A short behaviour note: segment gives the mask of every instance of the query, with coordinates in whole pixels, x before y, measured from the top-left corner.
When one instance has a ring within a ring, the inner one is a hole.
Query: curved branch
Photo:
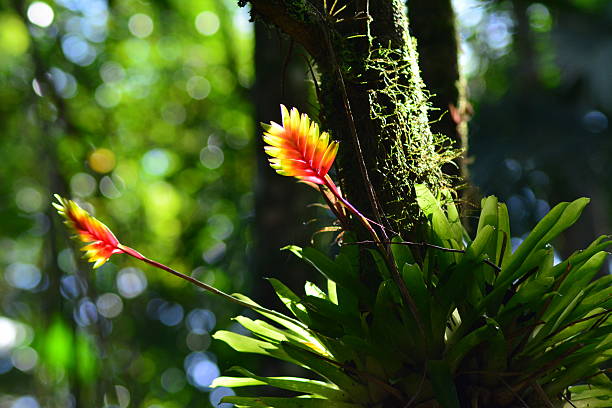
[[[273,1],[267,0],[249,0],[252,6],[252,17],[261,17],[264,21],[277,27],[303,46],[317,61],[322,61],[324,50],[321,46],[325,38],[320,28],[322,22],[313,5],[308,2],[299,0],[290,1],[280,0]]]

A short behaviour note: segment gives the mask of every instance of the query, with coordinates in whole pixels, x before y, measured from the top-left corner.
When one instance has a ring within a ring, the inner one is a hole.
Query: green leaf
[[[390,247],[397,266],[401,268],[407,263],[411,264],[415,263],[414,257],[409,246],[407,245],[396,244],[392,244]],[[402,242],[401,238],[397,236],[392,238],[392,242]]]
[[[495,289],[481,301],[473,315],[461,324],[465,327],[472,324],[474,319],[486,309],[490,315],[496,314],[502,301],[504,295],[512,283],[519,278],[520,274],[526,271],[520,268],[534,250],[541,249],[559,234],[573,224],[579,216],[589,200],[585,198],[581,198],[569,203],[562,203],[556,206],[540,221],[529,235],[517,249],[506,266],[499,275],[495,283]],[[464,329],[456,332],[460,336]]]
[[[490,260],[500,266],[506,264],[511,254],[510,236],[510,226],[507,208],[504,204],[498,202],[497,197],[491,196],[482,200],[482,209],[479,221],[477,235],[487,226],[493,227],[495,231],[494,235],[489,239],[483,252],[488,254]]]
[[[498,225],[497,229],[498,233],[496,256],[495,262],[503,268],[507,263],[511,256],[511,241],[510,222],[507,207],[504,203],[498,203]]]
[[[483,383],[485,386],[492,387],[500,384],[500,380],[498,373],[507,371],[509,360],[508,356],[509,350],[509,343],[506,339],[502,330],[498,328],[486,341],[486,344],[482,356],[481,361],[483,361],[483,369],[487,374],[483,374]],[[487,320],[488,325],[491,320]]]
[[[565,280],[563,281],[558,290],[561,295],[568,295],[572,293],[575,293],[577,288],[582,288],[586,287],[601,268],[608,255],[606,251],[602,251],[597,253],[592,257],[578,270],[571,270]]]
[[[442,241],[443,244],[447,244],[450,239],[460,242],[462,241],[462,236],[456,234],[440,205],[439,200],[435,198],[426,186],[422,184],[416,184],[415,187],[416,198],[419,206],[423,212],[431,222],[434,234]]]
[[[222,330],[217,332],[211,336],[215,339],[223,341],[235,350],[239,352],[267,355],[279,359],[297,364],[299,363],[287,355],[285,351],[280,346],[272,344],[268,342],[259,340],[232,332]]]
[[[353,274],[351,267],[342,267],[324,254],[316,249],[312,248],[306,248],[302,249],[294,246],[286,247],[299,257],[307,261],[324,276],[328,279],[335,281],[339,285],[351,290],[358,298],[368,303],[371,296],[368,290]],[[350,265],[348,260],[344,261]]]
[[[291,331],[295,334],[301,337],[306,340],[313,338],[312,334],[302,326],[300,322],[287,316],[282,318],[280,315],[262,312],[260,308],[257,312],[273,321],[274,321],[285,327]],[[231,295],[247,303],[252,304],[261,308],[262,307],[248,297],[239,293],[235,293]]]
[[[515,273],[528,256],[536,249],[541,249],[559,235],[563,231],[575,223],[589,201],[587,198],[581,198],[569,203],[565,202],[559,204],[552,209],[536,226],[515,252],[512,256],[507,266],[501,272],[495,286],[506,286],[507,282],[511,282],[516,278]]]
[[[329,279],[327,279],[327,286],[328,296],[330,300],[331,301],[335,304],[337,305],[339,304],[337,287],[335,282]]]
[[[466,256],[462,258],[462,262],[448,269],[447,274],[436,287],[434,293],[435,299],[432,303],[432,327],[434,327],[434,338],[439,335],[443,335],[446,325],[448,317],[457,304],[466,304],[465,299],[473,302],[474,292],[478,290],[477,286],[477,282],[474,277],[475,273],[480,272],[481,261],[473,260]]]
[[[364,408],[364,406],[350,403],[317,398],[291,398],[269,397],[248,397],[228,396],[223,398],[221,402],[234,404],[238,407],[271,408]]]
[[[239,367],[233,367],[229,369],[255,381],[259,384],[251,384],[254,385],[269,385],[278,388],[308,394],[313,394],[333,400],[344,401],[349,400],[349,395],[339,389],[333,384],[315,380],[293,377],[268,377],[258,376],[243,368]],[[216,379],[211,386],[231,386],[220,383],[216,385]]]
[[[569,391],[571,396],[571,400],[575,405],[577,407],[605,407],[609,408],[612,403],[612,385],[603,385],[597,386],[590,384],[586,385],[580,385],[569,387]],[[569,403],[567,407],[571,407]]]
[[[494,196],[490,196],[483,199],[481,203],[482,208],[479,220],[476,237],[476,241],[482,233],[487,228],[491,229],[491,232],[498,229],[498,199]],[[479,253],[485,252],[492,261],[496,262],[497,252],[497,233],[494,237],[489,236],[482,244],[481,242],[482,249],[479,248]]]
[[[305,294],[308,296],[312,296],[317,297],[323,299],[328,299],[328,296],[315,284],[309,281],[308,280],[305,284]]]
[[[569,387],[570,392],[572,401],[582,400],[584,399],[598,397],[604,397],[603,400],[612,400],[612,387],[598,387],[590,385],[579,385],[577,386]]]
[[[480,260],[483,256],[487,256],[489,258],[493,258],[496,253],[487,253],[484,251],[495,251],[496,244],[495,227],[491,225],[484,225],[478,232],[473,242],[468,247],[466,250],[466,256],[472,259],[476,259]]]
[[[374,356],[379,356],[383,350],[378,347],[371,341],[369,341],[363,337],[347,335],[342,337],[342,342],[355,351],[355,354],[359,356],[367,355]]]
[[[571,318],[572,320],[580,318],[592,310],[601,307],[608,309],[610,309],[612,305],[612,286],[610,286],[612,282],[612,275],[607,275],[591,283],[585,290],[585,299],[576,308],[572,313]]]
[[[596,355],[590,358],[585,358],[581,359],[581,363],[567,369],[551,383],[544,387],[545,392],[549,395],[557,395],[570,385],[575,384],[581,380],[599,371],[598,363],[600,356]]]
[[[361,333],[361,329],[359,315],[350,315],[341,307],[328,300],[310,296],[304,297],[304,305],[306,306],[310,322],[310,326],[313,330],[322,335],[331,338],[338,338],[345,334],[356,334]]]
[[[419,312],[419,316],[424,326],[427,338],[425,342],[430,343],[432,335],[431,330],[431,313],[430,309],[431,305],[431,295],[425,285],[422,272],[418,265],[405,264],[402,271],[402,276]]]
[[[294,292],[277,279],[272,278],[268,278],[276,293],[279,298],[292,313],[301,321],[307,323],[308,321],[308,316],[306,312],[305,307],[301,304],[301,300]]]
[[[540,329],[544,336],[555,330],[562,322],[561,318],[557,319],[554,324],[551,324],[555,317],[560,315],[565,316],[569,314],[573,309],[569,309],[570,303],[575,307],[580,293],[584,294],[584,289],[590,281],[601,268],[608,254],[602,251],[594,255],[579,268],[572,268],[564,281],[558,290],[559,296],[554,298],[545,312],[540,319],[548,323]]]
[[[523,305],[530,305],[536,301],[541,301],[543,297],[553,285],[554,281],[553,277],[542,277],[528,282],[519,289],[502,308],[500,315],[504,315]],[[529,306],[522,308],[526,311],[530,311],[534,309]]]
[[[571,339],[578,334],[587,332],[592,328],[594,323],[606,313],[607,309],[599,308],[593,308],[584,318],[594,317],[592,319],[581,321],[574,321],[567,323],[567,327],[563,328],[553,337],[546,343],[554,344],[559,343],[566,340]]]
[[[297,344],[304,344],[304,340],[300,337],[273,326],[265,321],[259,320],[252,320],[245,316],[238,316],[233,319],[237,321],[245,328],[264,340],[273,343],[279,343],[283,341],[291,341]]]
[[[358,278],[360,269],[359,262],[360,258],[359,253],[359,245],[353,244],[357,241],[354,232],[346,231],[343,236],[343,244],[340,248],[340,251],[335,261],[340,267],[346,270],[346,273],[354,278]]]
[[[599,398],[591,398],[583,400],[575,401],[575,403],[572,399],[572,404],[566,403],[562,408],[610,408],[610,404],[612,403],[609,399]]]
[[[425,350],[424,339],[415,320],[410,311],[406,310],[408,308],[398,307],[398,300],[399,294],[395,283],[388,279],[380,284],[372,317],[371,332],[372,340],[375,346],[381,348],[384,353],[398,354],[407,359],[422,359],[425,355]]]
[[[329,381],[337,385],[338,388],[349,394],[354,400],[363,401],[367,401],[368,397],[367,388],[363,385],[357,382],[354,378],[347,374],[348,370],[343,370],[341,364],[335,364],[313,352],[307,351],[294,346],[289,343],[283,343],[282,346],[285,353],[296,361],[307,367]]]
[[[390,279],[390,273],[386,263],[383,257],[378,249],[368,249],[368,252],[372,257],[380,275],[383,280]]]
[[[448,366],[452,374],[456,371],[464,357],[474,348],[484,342],[490,341],[499,335],[500,335],[500,328],[497,323],[492,319],[488,318],[485,326],[479,328],[473,331],[464,337],[458,342],[447,349],[445,360],[448,362]]]
[[[427,372],[433,388],[436,400],[439,402],[442,408],[460,408],[460,405],[455,384],[448,364],[443,360],[431,360],[427,362]]]
[[[466,231],[461,222],[460,215],[458,210],[452,197],[449,192],[445,190],[443,193],[446,205],[445,204],[447,217],[456,242],[458,237],[464,237],[468,236]]]
[[[210,386],[211,388],[220,387],[227,387],[234,388],[248,386],[253,386],[266,385],[266,383],[262,381],[257,380],[253,378],[237,377],[233,377],[223,376],[215,378]]]
[[[545,276],[551,276],[556,278],[564,274],[570,268],[579,267],[591,257],[598,252],[607,250],[612,245],[612,241],[609,236],[604,236],[599,237],[594,241],[585,249],[576,251],[568,258],[562,262],[554,266],[551,270],[547,272]]]

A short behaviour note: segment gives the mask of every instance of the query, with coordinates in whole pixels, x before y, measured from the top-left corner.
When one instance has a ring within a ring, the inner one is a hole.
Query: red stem
[[[326,175],[324,179],[326,188],[327,186],[336,198],[337,197],[343,205],[347,208],[355,215],[364,220],[369,224],[374,224],[381,228],[382,232],[386,237],[385,230],[387,230],[396,235],[400,235],[397,232],[367,217],[361,213],[341,195],[337,188],[329,176],[330,175]],[[371,229],[371,226],[365,228]]]
[[[329,188],[332,193],[348,210],[358,217],[364,226],[372,235],[375,241],[380,241],[376,232],[372,227],[369,219],[362,214],[349,202],[345,199],[344,199],[331,179],[327,174],[324,179],[325,185]]]
[[[271,314],[284,319],[289,320],[310,332],[310,329],[300,321],[293,319],[281,313],[261,306],[246,302],[222,291],[195,278],[177,271],[159,262],[150,259],[141,254],[137,251],[129,247],[119,244],[118,247],[120,249],[125,253],[135,258],[189,282],[196,286],[241,306],[255,310],[264,314]]]

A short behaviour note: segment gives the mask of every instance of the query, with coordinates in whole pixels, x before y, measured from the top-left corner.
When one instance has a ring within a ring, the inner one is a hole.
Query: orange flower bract
[[[330,141],[328,132],[319,132],[319,126],[305,114],[300,114],[296,108],[292,108],[290,113],[285,106],[281,104],[282,126],[274,122],[263,124],[265,130],[263,139],[266,144],[265,151],[271,157],[269,160],[272,167],[281,175],[292,176],[308,182],[323,185],[327,184],[325,178],[335,159],[338,149],[338,142]]]
[[[76,237],[81,241],[88,244],[80,249],[85,252],[85,258],[94,263],[93,269],[101,266],[114,254],[127,252],[107,226],[92,216],[73,201],[62,197],[56,194],[55,197],[59,202],[52,204],[65,219],[64,223],[71,229],[76,232]]]

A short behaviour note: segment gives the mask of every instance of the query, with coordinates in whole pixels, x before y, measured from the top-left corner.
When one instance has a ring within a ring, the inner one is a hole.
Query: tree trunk
[[[469,119],[471,107],[466,99],[465,90],[465,84],[462,79],[459,68],[459,43],[455,16],[451,0],[407,0],[411,33],[416,38],[420,57],[419,63],[424,81],[431,94],[431,102],[434,109],[431,126],[433,132],[448,136],[451,148],[460,150],[464,153],[443,169],[446,173],[453,176],[453,183],[455,187],[463,187],[463,183],[467,178],[467,123]]]
[[[318,69],[320,116],[323,127],[331,130],[332,137],[340,141],[341,146],[336,163],[341,186],[348,199],[365,214],[405,236],[413,231],[419,217],[413,189],[414,183],[426,183],[434,192],[450,186],[449,176],[443,174],[442,167],[456,155],[444,138],[431,132],[428,115],[429,106],[419,71],[415,43],[408,33],[408,24],[403,3],[399,0],[384,0],[356,1],[330,10],[332,2],[308,2],[301,0],[250,0],[253,16],[279,28],[306,49],[312,57]]]

